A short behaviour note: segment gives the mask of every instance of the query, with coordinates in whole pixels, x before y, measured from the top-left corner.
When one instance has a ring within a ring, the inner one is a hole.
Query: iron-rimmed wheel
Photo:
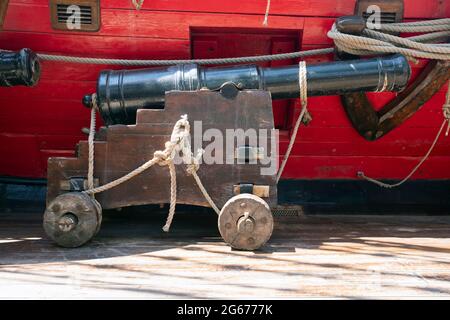
[[[53,200],[48,206],[44,215],[43,224],[46,234],[59,245],[63,247],[78,247],[84,244],[93,238],[100,228],[102,218],[101,207],[97,201],[86,194],[79,192],[72,192],[60,195]]]
[[[223,207],[219,215],[218,224],[219,230],[222,237],[232,248],[243,250],[255,250],[263,246],[271,237],[273,229],[273,217],[270,209],[267,203],[259,197],[252,194],[241,194],[231,198]]]

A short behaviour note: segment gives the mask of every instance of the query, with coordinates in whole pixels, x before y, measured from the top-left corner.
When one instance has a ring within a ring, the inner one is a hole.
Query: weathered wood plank
[[[198,212],[180,213],[176,216],[171,234],[163,235],[160,228],[165,218],[165,212],[138,212],[134,214],[129,211],[121,214],[109,214],[98,237],[85,247],[69,250],[56,247],[44,237],[39,218],[34,214],[1,214],[0,237],[0,297],[5,298],[19,297],[36,298],[115,298],[119,297],[154,298],[275,298],[328,297],[351,298],[450,298],[450,241],[448,237],[450,230],[449,217],[387,216],[313,216],[298,218],[276,218],[274,236],[268,245],[259,253],[235,251],[223,244],[216,229],[216,215]]]

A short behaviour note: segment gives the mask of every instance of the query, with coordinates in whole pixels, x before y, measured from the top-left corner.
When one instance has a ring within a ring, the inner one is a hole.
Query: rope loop
[[[299,64],[299,74],[298,74],[300,102],[301,102],[302,109],[294,127],[289,143],[288,147],[280,167],[277,173],[276,181],[278,182],[280,179],[288,160],[297,136],[297,133],[300,126],[304,119],[310,119],[307,121],[311,121],[311,117],[307,109],[307,70],[305,61],[300,61]]]

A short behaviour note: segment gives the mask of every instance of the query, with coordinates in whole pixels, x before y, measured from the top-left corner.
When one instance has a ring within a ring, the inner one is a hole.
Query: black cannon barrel
[[[186,91],[194,91],[203,88],[214,90],[219,89],[225,82],[232,82],[240,89],[262,89],[270,91],[273,99],[295,98],[299,96],[299,65],[270,68],[264,68],[254,65],[233,66],[204,68],[193,64],[187,64],[160,68],[135,70],[103,71],[99,77],[97,87],[97,101],[101,115],[107,125],[114,124],[130,124],[135,123],[136,111],[143,108],[160,108],[164,107],[165,92],[173,90]],[[400,91],[404,89],[408,82],[410,75],[410,69],[407,59],[401,55],[361,60],[341,61],[311,65],[307,65],[307,85],[308,96],[336,95],[351,92],[365,92]],[[84,103],[88,106],[89,102],[85,99]]]
[[[37,84],[40,76],[40,66],[37,55],[29,49],[23,49],[18,52],[0,51],[0,86],[6,87],[22,85],[27,86],[33,86]]]

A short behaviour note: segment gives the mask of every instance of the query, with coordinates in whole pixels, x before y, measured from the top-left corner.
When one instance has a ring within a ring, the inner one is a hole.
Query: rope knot
[[[168,163],[173,159],[170,159],[170,153],[168,153],[168,149],[166,146],[166,149],[162,151],[160,150],[154,152],[154,158],[156,158],[159,165],[162,166],[168,165]]]
[[[197,153],[195,156],[191,157],[191,163],[187,165],[186,171],[188,175],[193,175],[198,171],[200,164],[200,160],[202,157],[204,153],[204,151],[203,149],[199,149],[198,148]]]

